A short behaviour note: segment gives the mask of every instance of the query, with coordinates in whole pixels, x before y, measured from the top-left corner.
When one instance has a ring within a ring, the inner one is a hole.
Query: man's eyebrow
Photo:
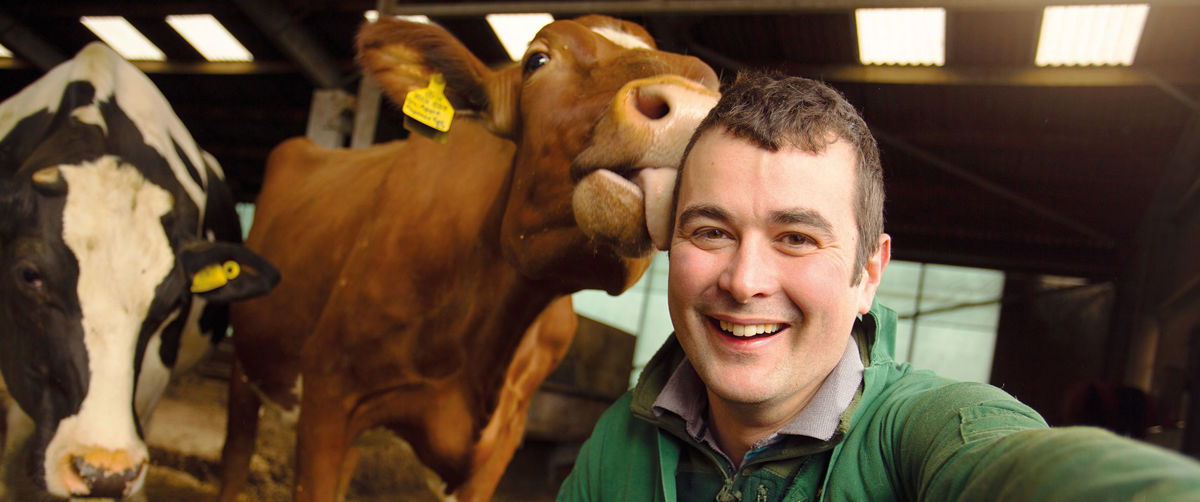
[[[832,235],[833,231],[833,226],[826,218],[819,213],[810,209],[795,208],[783,210],[773,211],[771,214],[771,223],[779,225],[801,225],[813,227],[828,235]]]
[[[680,227],[692,220],[700,218],[705,218],[725,222],[730,221],[730,216],[727,211],[715,205],[707,204],[692,206],[685,209],[680,215],[678,221]]]

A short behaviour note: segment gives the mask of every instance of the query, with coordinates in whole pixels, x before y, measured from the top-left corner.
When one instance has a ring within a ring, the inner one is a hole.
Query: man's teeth
[[[766,333],[773,333],[781,329],[782,325],[778,323],[768,324],[755,324],[749,325],[737,324],[720,319],[719,323],[722,330],[737,337],[750,337]]]

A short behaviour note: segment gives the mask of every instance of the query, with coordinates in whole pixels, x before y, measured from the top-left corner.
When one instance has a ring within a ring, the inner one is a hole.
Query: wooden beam
[[[188,63],[172,61],[132,61],[131,63],[144,73],[153,74],[183,74],[206,75],[234,75],[257,74],[283,74],[296,72],[300,69],[296,65],[289,62],[265,62],[261,61],[249,62],[196,62]]]

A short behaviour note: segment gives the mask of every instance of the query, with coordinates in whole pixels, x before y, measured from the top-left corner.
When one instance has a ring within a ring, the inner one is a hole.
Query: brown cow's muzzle
[[[595,126],[590,144],[575,160],[571,168],[572,179],[578,180],[572,202],[577,225],[590,237],[614,247],[620,255],[632,258],[643,257],[655,248],[666,249],[670,242],[672,194],[676,175],[683,153],[695,128],[720,97],[715,90],[694,81],[674,75],[665,75],[628,82],[615,96],[608,109]]]
[[[139,488],[147,470],[146,460],[133,460],[127,452],[121,450],[115,451],[98,448],[89,448],[84,450],[66,455],[60,460],[65,464],[60,470],[61,481],[74,497],[122,498],[132,494]]]

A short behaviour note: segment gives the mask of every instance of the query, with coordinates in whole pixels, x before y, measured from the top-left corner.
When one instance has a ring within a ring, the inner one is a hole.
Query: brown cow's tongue
[[[646,168],[639,171],[634,181],[642,190],[645,210],[645,219],[648,232],[655,247],[660,250],[666,250],[670,243],[672,199],[677,170],[673,168]]]
[[[670,220],[671,199],[675,176],[675,168],[646,168],[639,171],[632,181],[624,178],[611,171],[602,169],[585,176],[577,186],[573,195],[573,208],[577,223],[585,233],[600,238],[612,244],[622,256],[641,257],[650,251],[651,245],[665,250],[670,238]]]

